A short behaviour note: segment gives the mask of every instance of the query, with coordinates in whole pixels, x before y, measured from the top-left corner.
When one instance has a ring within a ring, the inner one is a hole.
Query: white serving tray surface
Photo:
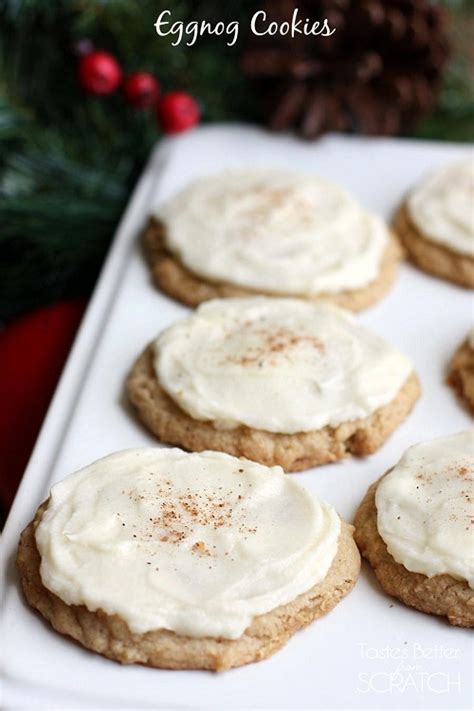
[[[468,152],[466,146],[406,140],[328,136],[313,144],[251,127],[219,125],[199,128],[187,134],[161,142],[152,155],[120,225],[90,305],[57,390],[3,534],[5,586],[1,614],[4,679],[4,708],[9,709],[178,709],[465,709],[472,704],[472,650],[470,632],[407,608],[384,594],[366,565],[353,592],[334,611],[294,636],[285,648],[266,661],[221,674],[154,670],[139,666],[124,667],[88,651],[56,633],[24,603],[13,563],[19,535],[54,482],[97,458],[117,449],[156,444],[130,412],[123,395],[124,379],[136,355],[162,329],[189,311],[154,289],[139,246],[139,233],[153,208],[194,177],[227,167],[273,165],[313,172],[342,183],[365,205],[388,219],[404,194],[427,170]],[[405,264],[392,291],[380,303],[361,314],[360,319],[410,356],[422,380],[423,396],[412,414],[376,455],[364,460],[350,460],[293,475],[311,491],[331,502],[350,521],[369,484],[398,459],[405,448],[418,441],[468,428],[470,419],[443,381],[446,364],[472,323],[472,301],[469,292],[428,276]]]

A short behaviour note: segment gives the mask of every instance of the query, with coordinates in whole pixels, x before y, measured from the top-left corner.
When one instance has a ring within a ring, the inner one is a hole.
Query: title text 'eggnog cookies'
[[[293,471],[336,460],[351,454],[363,456],[375,451],[408,414],[419,394],[419,383],[410,363],[402,354],[358,323],[351,314],[333,305],[293,299],[255,297],[214,300],[200,306],[197,310],[162,333],[137,360],[128,379],[128,394],[141,420],[160,440],[196,451],[210,449],[223,451],[269,465],[280,464],[286,470]]]
[[[449,366],[448,372],[447,381],[456,391],[469,407],[474,415],[474,328],[466,339],[458,348]]]
[[[451,624],[466,627],[474,627],[474,430],[416,445],[407,450],[397,465],[370,487],[356,515],[356,541],[363,556],[367,558],[384,590],[410,606],[427,613],[446,616]]]
[[[216,452],[188,454],[176,449],[141,449],[120,451],[96,462],[57,484],[21,537],[18,555],[20,578],[27,601],[43,615],[58,632],[71,636],[87,648],[123,663],[139,663],[162,668],[222,670],[263,659],[285,644],[293,633],[332,609],[354,587],[361,560],[352,537],[352,527],[343,522],[331,506],[319,501],[277,467],[272,469]]]
[[[367,212],[339,186],[316,177],[280,170],[248,169],[221,173],[198,179],[161,207],[146,231],[145,240],[155,282],[166,292],[183,302],[192,306],[216,297],[263,295],[295,296],[308,299],[324,298],[352,310],[359,310],[379,299],[391,285],[400,255],[399,248],[381,219]]]
[[[413,261],[422,269],[434,275],[470,288],[474,288],[474,155],[462,161],[448,165],[431,174],[415,188],[401,207],[395,219],[395,229]]]

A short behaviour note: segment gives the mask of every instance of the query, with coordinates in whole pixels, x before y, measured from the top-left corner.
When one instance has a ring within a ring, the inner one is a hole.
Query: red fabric
[[[0,426],[0,503],[4,513],[8,511],[25,468],[75,334],[81,319],[85,306],[84,302],[68,301],[45,307],[24,315],[11,322],[0,334],[0,391],[1,395]]]

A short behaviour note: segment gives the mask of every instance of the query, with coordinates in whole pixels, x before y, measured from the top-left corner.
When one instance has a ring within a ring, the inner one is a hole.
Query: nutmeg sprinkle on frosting
[[[244,499],[239,490],[243,483],[237,481],[237,475],[245,472],[241,467],[236,471],[236,488],[206,487],[198,491],[193,490],[188,486],[183,494],[175,487],[172,478],[159,483],[159,472],[151,472],[148,478],[150,482],[158,479],[158,483],[152,488],[152,493],[145,496],[132,488],[126,492],[122,492],[132,503],[139,503],[147,498],[147,504],[155,513],[145,520],[137,533],[131,535],[145,543],[158,540],[163,543],[174,545],[186,543],[192,540],[196,530],[201,527],[216,531],[221,528],[235,528],[247,541],[247,536],[256,534],[258,526],[246,524],[247,511],[238,504]],[[199,555],[212,556],[217,547],[215,545],[209,550],[203,541],[199,540],[191,544],[190,551]],[[121,526],[126,527],[128,523],[121,518]],[[131,527],[136,530],[136,523]],[[251,482],[247,485],[251,489]]]

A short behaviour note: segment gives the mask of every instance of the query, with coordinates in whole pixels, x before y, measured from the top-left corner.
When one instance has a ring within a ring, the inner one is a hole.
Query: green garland
[[[0,318],[4,321],[30,308],[62,298],[89,294],[95,280],[116,225],[147,156],[159,134],[153,112],[139,112],[127,107],[119,95],[101,99],[87,96],[76,83],[76,61],[71,48],[80,37],[90,37],[96,46],[114,52],[126,71],[149,70],[157,76],[164,91],[181,88],[200,98],[204,120],[258,120],[258,98],[252,95],[238,67],[243,38],[231,49],[218,37],[202,37],[194,47],[172,47],[168,39],[158,37],[152,26],[160,10],[170,7],[170,2],[117,0],[6,0],[0,3],[1,40],[0,49]],[[420,130],[418,135],[441,139],[472,140],[474,128],[474,103],[466,85],[466,71],[458,60],[448,78],[439,111]],[[173,19],[240,20],[243,27],[257,4],[255,0],[213,1],[173,0]],[[454,9],[469,11],[473,3],[450,2]]]

